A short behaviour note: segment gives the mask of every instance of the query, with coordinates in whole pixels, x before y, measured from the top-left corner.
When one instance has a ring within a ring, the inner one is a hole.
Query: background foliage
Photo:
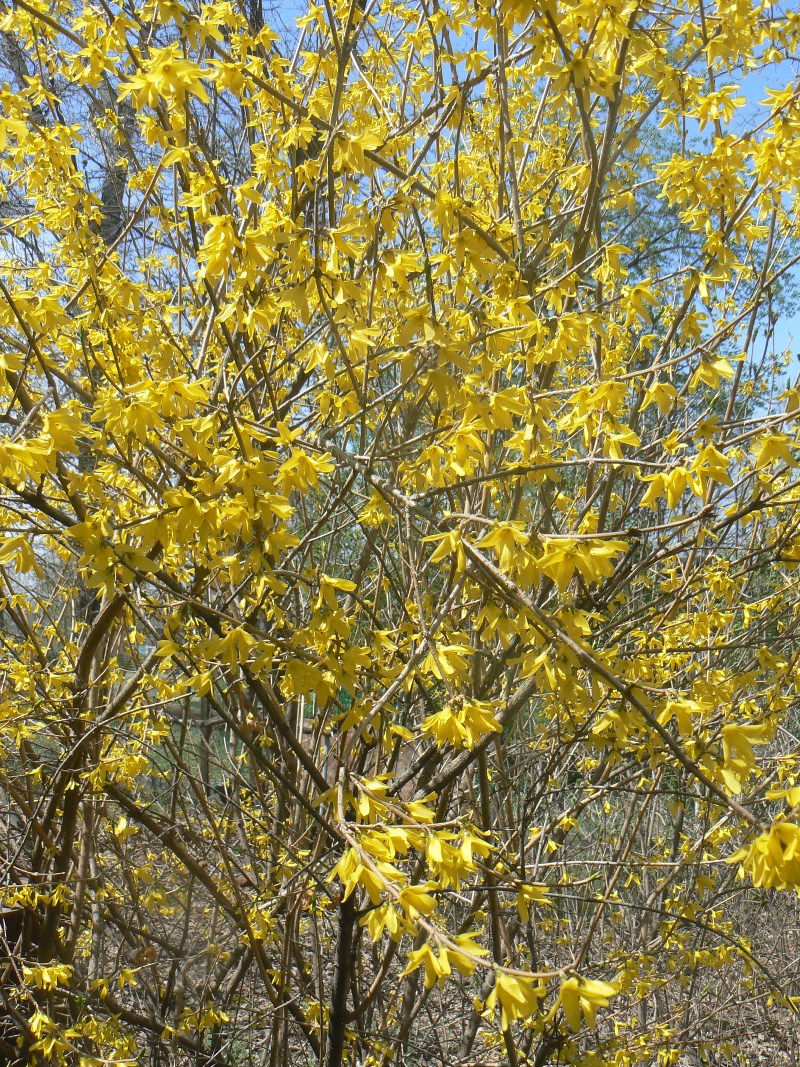
[[[2,8],[0,118],[0,610],[0,798],[4,818],[2,1056],[27,1063],[265,1064],[674,1064],[685,1050],[705,1061],[746,1062],[737,1034],[766,1033],[788,1050],[797,1025],[798,764],[798,393],[781,318],[791,313],[800,172],[800,93],[794,79],[800,16],[790,5],[695,1],[329,0],[294,14],[243,3],[17,1]]]

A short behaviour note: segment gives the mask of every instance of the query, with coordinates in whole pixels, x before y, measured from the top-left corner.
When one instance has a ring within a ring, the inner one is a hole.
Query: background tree
[[[799,97],[793,81],[800,19],[793,9],[738,3],[327,2],[281,19],[257,4],[15,2],[0,24],[0,244],[1,514],[0,796],[4,822],[1,1056],[27,1063],[127,1063],[229,1065],[676,1063],[679,1053],[749,1063],[742,1036],[768,1032],[789,1051],[798,1000],[795,897],[772,892],[799,885],[797,382],[785,339],[796,256]]]

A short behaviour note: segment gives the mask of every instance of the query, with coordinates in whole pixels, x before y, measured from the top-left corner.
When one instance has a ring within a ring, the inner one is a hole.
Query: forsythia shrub
[[[795,889],[800,884],[798,386],[790,338],[800,189],[800,11],[743,0],[324,0],[304,8],[265,10],[260,0],[13,0],[0,6],[0,803],[3,814],[0,1058],[27,1064],[377,1065],[671,1064],[684,1049],[736,1059],[738,1034],[791,1033],[798,1002]]]

